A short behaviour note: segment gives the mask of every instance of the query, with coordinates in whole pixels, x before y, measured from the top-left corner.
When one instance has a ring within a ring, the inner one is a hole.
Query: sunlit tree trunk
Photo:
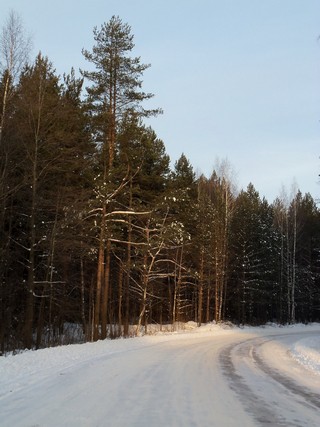
[[[200,327],[202,323],[203,307],[203,300],[204,280],[204,248],[202,247],[200,251],[200,269],[199,273],[198,294],[198,301],[197,318],[198,324]]]
[[[100,230],[99,242],[98,257],[97,274],[95,294],[95,299],[93,321],[93,340],[96,341],[100,338],[100,320],[101,300],[101,296],[102,288],[104,280],[104,273],[105,251],[105,239],[106,227],[105,223],[106,221],[105,217],[106,213],[106,208],[105,203],[103,206],[101,219]]]
[[[104,277],[102,297],[101,306],[101,339],[105,339],[107,335],[107,330],[108,308],[108,303],[110,284],[110,273],[111,251],[111,243],[109,239],[107,239],[105,251],[105,258]]]
[[[143,258],[143,270],[141,279],[142,285],[141,283],[142,289],[142,296],[140,305],[141,305],[140,313],[138,319],[137,327],[136,331],[137,335],[140,335],[140,332],[143,318],[145,314],[146,310],[147,301],[148,279],[148,270],[150,270],[152,262],[152,260],[151,260],[149,268],[148,267],[148,254],[146,251]],[[147,227],[146,232],[146,240],[148,243],[149,239],[149,230]]]

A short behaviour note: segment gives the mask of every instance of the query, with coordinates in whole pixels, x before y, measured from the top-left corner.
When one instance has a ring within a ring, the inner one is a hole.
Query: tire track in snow
[[[262,400],[258,399],[255,393],[247,384],[244,377],[239,374],[232,360],[232,353],[239,348],[243,349],[243,343],[239,344],[233,344],[226,348],[220,353],[219,360],[223,370],[223,372],[229,383],[230,387],[238,396],[246,411],[250,413],[261,426],[269,425],[276,426],[297,426],[294,424],[289,424],[283,419],[277,416],[272,408]],[[247,342],[253,340],[248,340]]]
[[[316,410],[320,409],[320,394],[312,392],[311,390],[306,390],[305,387],[300,385],[286,376],[281,373],[280,371],[270,368],[260,356],[257,348],[253,348],[252,355],[254,360],[259,367],[263,372],[274,380],[279,383],[292,393],[298,398],[300,403],[309,407]],[[266,343],[266,341],[258,344],[260,347]]]
[[[311,391],[300,385],[279,371],[269,366],[261,356],[259,351],[263,345],[267,345],[274,340],[288,335],[277,336],[277,337],[254,338],[228,346],[220,352],[219,361],[224,375],[227,379],[230,387],[236,394],[246,410],[254,417],[259,426],[273,426],[308,427],[320,425],[319,409],[320,405],[320,395]]]

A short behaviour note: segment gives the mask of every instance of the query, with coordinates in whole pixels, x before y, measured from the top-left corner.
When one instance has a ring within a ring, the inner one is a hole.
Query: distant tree
[[[310,319],[313,315],[314,297],[318,294],[316,290],[316,284],[318,281],[317,256],[315,256],[319,246],[317,220],[318,214],[316,206],[310,194],[306,194],[304,198],[299,190],[292,199],[288,209],[288,251],[289,255],[288,260],[288,322],[293,323],[297,320]],[[315,300],[319,299],[316,296]]]
[[[192,244],[192,239],[196,232],[196,219],[197,205],[198,187],[195,173],[190,162],[183,153],[175,163],[174,168],[169,179],[168,190],[166,197],[166,201],[169,207],[171,216],[175,222],[175,226],[180,228],[181,232],[180,240],[180,245],[177,245],[175,256],[175,267],[173,276],[169,283],[171,288],[172,297],[171,318],[173,323],[190,318],[190,295],[193,295],[194,287],[194,248]]]
[[[227,287],[228,285],[230,241],[230,231],[236,193],[236,189],[234,179],[234,175],[231,164],[226,160],[216,162],[215,170],[210,179],[212,190],[212,198],[214,205],[215,212],[214,235],[213,247],[214,251],[213,269],[214,273],[214,289],[215,293],[214,300],[215,312],[215,321],[219,322],[224,319],[225,315]]]
[[[275,279],[275,269],[274,265],[276,250],[276,242],[277,236],[273,228],[273,213],[271,208],[265,200],[261,200],[258,193],[252,184],[249,184],[247,191],[242,191],[237,198],[235,204],[235,209],[232,220],[231,253],[232,276],[233,288],[228,290],[232,292],[234,302],[237,302],[235,317],[240,323],[264,323],[272,318],[272,290],[274,289],[273,282]]]
[[[278,265],[279,288],[278,290],[279,312],[278,320],[282,323],[293,323],[296,321],[310,321],[318,317],[317,305],[319,300],[318,284],[319,278],[319,258],[317,254],[320,246],[319,241],[319,231],[318,222],[319,212],[313,199],[309,193],[302,196],[301,192],[296,190],[291,196],[291,201],[284,193],[274,202],[275,222],[275,226],[280,236],[278,254],[279,252]]]
[[[320,300],[319,281],[320,277],[319,272],[320,262],[319,257],[320,239],[319,212],[313,199],[308,192],[303,197],[298,194],[296,198],[296,224],[297,228],[296,259],[295,261],[296,269],[295,310],[295,320],[308,322],[319,320],[319,304]]]
[[[214,204],[211,195],[211,187],[208,179],[203,176],[200,176],[197,181],[198,190],[194,220],[194,229],[192,235],[193,250],[194,272],[196,294],[195,301],[198,303],[194,306],[195,312],[195,319],[200,326],[205,318],[205,290],[211,287],[212,279],[212,247],[215,219]]]
[[[274,218],[274,225],[278,233],[279,238],[277,251],[278,255],[277,266],[277,283],[278,285],[275,294],[277,299],[275,304],[276,310],[276,318],[281,323],[285,323],[288,321],[289,305],[288,301],[289,277],[290,277],[289,270],[290,255],[289,248],[289,231],[288,208],[287,198],[284,191],[281,196],[276,198],[273,204]]]
[[[26,37],[21,18],[16,12],[11,11],[0,36],[0,73],[2,74],[3,82],[3,90],[0,104],[2,107],[0,113],[0,144],[1,146],[2,135],[4,128],[8,103],[12,96],[13,83],[16,82],[17,78],[22,70],[23,66],[27,63],[31,45],[31,38]]]

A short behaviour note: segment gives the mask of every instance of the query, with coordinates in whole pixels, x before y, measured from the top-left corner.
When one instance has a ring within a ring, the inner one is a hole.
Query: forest
[[[28,56],[29,44],[19,17],[11,12],[0,36],[0,355],[26,348],[33,349],[60,344],[67,324],[81,326],[83,341],[138,335],[151,324],[174,324],[191,320],[198,323],[230,321],[238,325],[261,325],[271,321],[281,324],[320,321],[320,214],[313,197],[297,190],[289,196],[284,194],[272,203],[261,197],[251,182],[246,189],[236,191],[228,163],[222,160],[210,176],[197,175],[184,153],[172,167],[164,143],[147,123],[148,118],[162,113],[161,109],[150,110],[145,107],[153,94],[143,92],[143,75],[149,66],[133,55],[134,42],[131,27],[116,16],[93,30],[93,48],[82,52],[89,68],[78,77],[73,69],[62,76],[57,75],[51,61],[40,53],[31,62]]]

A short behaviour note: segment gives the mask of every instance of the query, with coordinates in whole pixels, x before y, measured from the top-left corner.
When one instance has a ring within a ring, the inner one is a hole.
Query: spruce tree
[[[231,227],[232,275],[233,289],[230,290],[235,298],[232,299],[237,302],[234,314],[235,318],[241,323],[263,323],[271,319],[272,315],[271,309],[272,303],[272,293],[274,290],[273,281],[276,280],[274,262],[276,254],[276,242],[277,236],[273,228],[273,212],[266,200],[261,200],[258,193],[252,184],[249,184],[247,191],[242,191],[239,195],[235,203],[235,210],[233,215]]]

